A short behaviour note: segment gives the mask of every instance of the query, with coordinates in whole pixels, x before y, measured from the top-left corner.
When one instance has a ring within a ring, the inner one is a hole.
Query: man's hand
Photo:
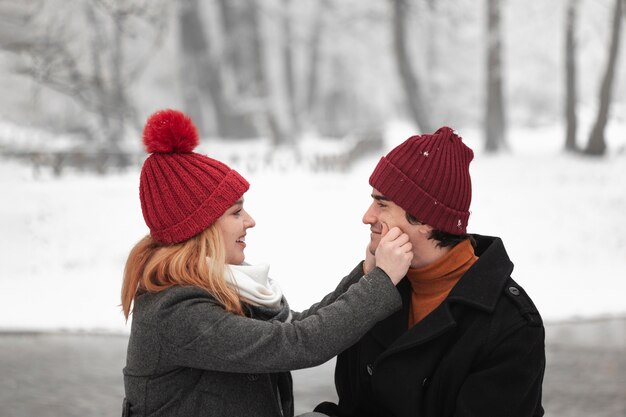
[[[382,236],[375,253],[375,264],[384,271],[391,279],[396,286],[406,274],[413,258],[412,245],[409,240],[409,236],[396,226],[390,229],[384,222],[382,225]],[[367,254],[366,256],[366,265],[367,263]]]

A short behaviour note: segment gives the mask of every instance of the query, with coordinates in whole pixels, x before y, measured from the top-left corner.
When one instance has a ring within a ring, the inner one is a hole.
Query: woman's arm
[[[306,310],[299,312],[292,311],[292,320],[296,321],[301,320],[315,313],[320,309],[332,303],[347,290],[350,286],[358,281],[363,275],[363,262],[360,262],[347,276],[342,279],[334,291],[328,294],[319,302],[313,305]]]
[[[406,272],[410,261],[414,257],[411,251],[412,247],[409,241],[408,236],[403,234],[401,230],[397,227],[389,230],[385,223],[383,226],[383,237],[376,251],[376,255],[372,253],[368,245],[365,251],[365,260],[359,263],[339,284],[335,290],[320,301],[301,313],[291,311],[293,320],[300,320],[314,313],[319,309],[333,302],[353,284],[359,280],[363,275],[368,273],[378,266],[389,273],[393,276],[392,280],[397,284]],[[402,247],[399,252],[394,253],[394,246],[398,248],[397,244]],[[403,259],[398,257],[399,253],[404,253]],[[401,266],[404,261],[406,268]],[[396,237],[401,239],[396,241]]]
[[[172,288],[167,296],[160,300],[156,317],[161,345],[163,366],[173,365],[229,372],[255,373],[285,371],[314,366],[323,363],[353,344],[376,323],[401,307],[400,295],[386,273],[379,268],[375,269],[351,286],[333,302],[310,313],[306,318],[288,323],[261,321],[228,313],[203,291],[192,287]]]

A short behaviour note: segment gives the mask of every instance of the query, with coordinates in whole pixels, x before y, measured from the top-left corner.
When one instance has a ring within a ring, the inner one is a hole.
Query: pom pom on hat
[[[169,109],[165,109],[152,114],[147,121],[143,131],[143,142],[148,153],[187,153],[192,152],[199,142],[198,132],[196,127],[190,117],[179,111]]]

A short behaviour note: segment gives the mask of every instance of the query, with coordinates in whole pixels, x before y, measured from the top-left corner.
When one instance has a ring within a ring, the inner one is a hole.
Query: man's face
[[[373,255],[381,239],[382,225],[384,223],[390,228],[397,226],[404,232],[408,234],[411,241],[413,243],[415,231],[416,226],[411,224],[407,221],[404,209],[394,203],[377,190],[373,188],[372,197],[373,201],[364,215],[362,220],[364,224],[370,225],[371,235],[371,239],[369,249]]]

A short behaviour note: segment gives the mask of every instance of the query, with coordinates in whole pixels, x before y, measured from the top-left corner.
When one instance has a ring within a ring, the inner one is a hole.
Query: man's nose
[[[374,205],[371,205],[364,214],[362,220],[363,223],[372,225],[376,223],[377,219],[373,211],[372,206]]]

